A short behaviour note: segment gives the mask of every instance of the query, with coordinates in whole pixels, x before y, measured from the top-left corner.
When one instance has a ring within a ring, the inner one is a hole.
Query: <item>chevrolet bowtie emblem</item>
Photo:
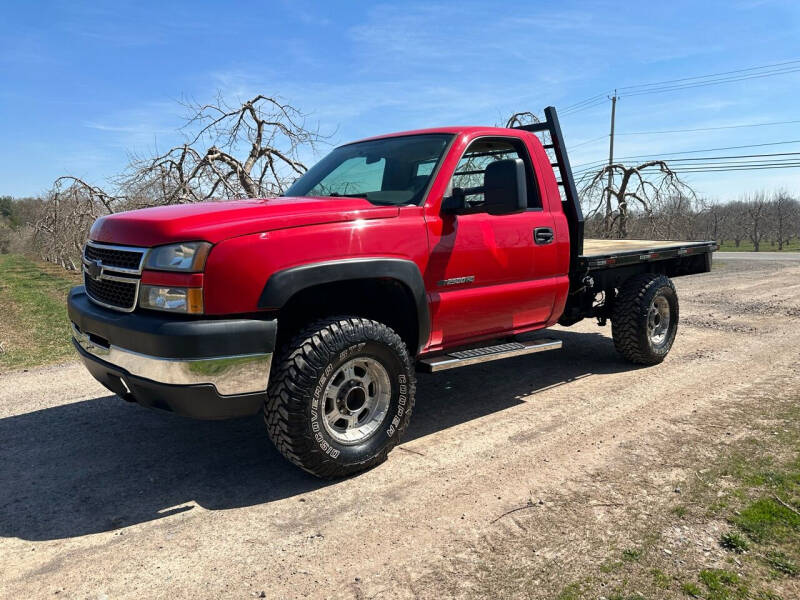
[[[91,278],[95,280],[99,278],[102,273],[102,265],[101,261],[97,260],[91,260],[85,262],[85,266],[86,272],[89,276]]]

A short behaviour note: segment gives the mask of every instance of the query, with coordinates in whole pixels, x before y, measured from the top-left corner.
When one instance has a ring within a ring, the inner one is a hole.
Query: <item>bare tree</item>
[[[715,201],[705,202],[705,209],[703,214],[706,225],[705,233],[705,237],[716,241],[721,244],[724,242],[725,228],[729,213],[724,206]]]
[[[769,203],[767,196],[765,192],[759,192],[745,197],[744,205],[746,217],[745,228],[747,235],[754,247],[754,251],[760,251],[760,245],[767,233],[767,223]]]
[[[511,128],[532,124],[542,123],[544,120],[534,113],[529,111],[513,113],[506,121],[504,127]],[[544,131],[536,133],[543,144],[547,145],[552,143],[551,137],[549,131]],[[555,159],[552,150],[548,150],[547,153],[553,163]]]
[[[68,176],[58,178],[43,200],[34,228],[34,241],[41,257],[74,270],[80,265],[80,252],[92,223],[99,217],[116,211],[160,205],[246,197],[264,197],[282,193],[294,179],[307,170],[300,157],[304,150],[312,149],[325,138],[305,125],[305,116],[296,108],[274,97],[258,95],[238,105],[230,105],[221,96],[212,104],[186,104],[190,114],[182,129],[186,141],[152,158],[132,157],[125,172],[112,180],[116,191],[110,193],[79,178]]]
[[[529,111],[513,113],[506,121],[505,126],[507,128],[512,128],[529,124],[542,122],[540,118],[536,114]]]
[[[651,223],[652,235],[657,235],[654,212],[664,204],[670,202],[686,202],[693,203],[697,200],[694,190],[686,183],[663,160],[653,160],[634,166],[629,166],[619,163],[605,166],[598,171],[586,175],[579,183],[579,194],[584,204],[588,206],[587,216],[591,217],[603,213],[603,236],[609,238],[614,237],[625,238],[628,234],[628,223],[631,213],[631,205],[644,213]],[[613,183],[609,187],[609,178]]]
[[[66,176],[58,178],[42,204],[34,225],[34,240],[42,259],[59,264],[68,270],[76,270],[80,262],[80,253],[89,228],[97,218],[112,213],[121,199],[76,177]]]
[[[774,233],[774,239],[778,246],[778,250],[783,250],[784,245],[791,241],[796,232],[797,222],[800,215],[800,210],[797,200],[791,198],[785,190],[779,190],[774,195],[769,207],[769,220]]]
[[[276,98],[260,94],[238,105],[230,105],[221,96],[212,104],[187,104],[190,114],[183,131],[195,130],[183,144],[173,147],[153,158],[135,158],[124,175],[118,182],[129,198],[132,206],[194,202],[206,200],[278,195],[284,191],[292,181],[308,169],[300,159],[301,149],[312,149],[325,138],[305,125],[305,115],[296,108]]]
[[[745,202],[738,200],[724,205],[725,216],[724,227],[725,236],[733,240],[736,248],[740,247],[742,241],[748,237],[747,218],[747,210]]]

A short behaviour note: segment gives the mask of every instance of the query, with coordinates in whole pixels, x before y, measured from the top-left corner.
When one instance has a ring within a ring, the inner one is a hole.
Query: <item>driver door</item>
[[[497,159],[520,158],[524,161],[528,182],[528,209],[508,214],[495,215],[482,212],[455,215],[441,214],[427,220],[431,256],[425,274],[425,284],[430,293],[432,329],[431,349],[460,345],[476,339],[495,337],[511,332],[532,328],[547,321],[553,310],[555,292],[548,277],[547,265],[555,264],[556,244],[535,244],[535,230],[553,229],[553,219],[549,212],[544,211],[530,158],[523,142],[516,138],[480,138],[470,144],[453,173],[450,187],[470,188],[482,185],[486,166]],[[472,210],[480,211],[481,196],[469,197]]]

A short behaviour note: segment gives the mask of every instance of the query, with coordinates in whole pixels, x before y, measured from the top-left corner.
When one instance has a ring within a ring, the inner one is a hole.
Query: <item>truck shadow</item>
[[[282,459],[266,437],[260,418],[218,422],[194,421],[128,404],[111,395],[0,419],[0,536],[34,540],[60,539],[112,530],[189,510],[193,501],[209,511],[262,504],[335,484],[310,477]],[[416,408],[405,442],[517,405],[532,393],[594,373],[612,373],[633,369],[615,354],[610,339],[602,335],[559,331],[548,334],[564,340],[565,350],[468,367],[437,375],[420,375]]]

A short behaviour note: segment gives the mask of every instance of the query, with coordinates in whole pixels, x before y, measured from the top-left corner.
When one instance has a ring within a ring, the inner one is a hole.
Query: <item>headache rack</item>
[[[517,126],[514,128],[536,133],[550,133],[550,141],[545,140],[543,145],[551,160],[551,166],[556,174],[556,180],[561,188],[563,208],[568,220],[570,237],[570,271],[577,271],[579,267],[579,259],[583,252],[584,228],[584,219],[557,114],[555,107],[549,106],[544,109],[545,122]]]

